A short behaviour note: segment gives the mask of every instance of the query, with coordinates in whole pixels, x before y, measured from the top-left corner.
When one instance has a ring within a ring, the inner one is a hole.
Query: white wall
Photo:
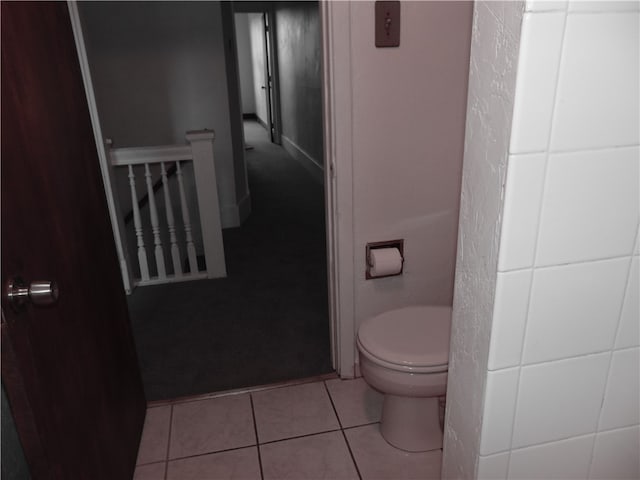
[[[236,184],[244,184],[235,175],[244,175],[242,151],[235,159],[230,108],[230,91],[225,64],[225,43],[220,2],[81,2],[79,6],[102,130],[105,137],[113,138],[116,147],[185,143],[185,131],[207,128],[215,130],[215,158],[223,222],[223,226],[236,226],[238,217],[236,197],[243,198],[246,192],[236,192]]]
[[[254,77],[251,52],[251,42],[249,26],[249,14],[243,13],[237,13],[235,16],[236,40],[240,81],[241,88],[242,110],[242,114],[256,114],[256,109],[254,87]]]
[[[443,474],[458,478],[639,478],[640,417],[639,386],[638,221],[640,213],[638,88],[639,54],[638,3],[535,2],[528,5],[523,21],[498,258],[493,313],[482,315],[480,339],[467,328],[455,329],[451,362],[466,356],[459,347],[478,340],[478,367],[451,371]],[[477,268],[456,279],[456,294],[462,297],[469,279],[481,269]],[[465,158],[465,175],[471,172],[472,149],[479,144],[467,135],[468,148]],[[464,429],[465,408],[473,407],[474,429]],[[468,319],[455,308],[459,323]],[[478,413],[478,395],[482,392],[482,410]],[[478,18],[488,9],[478,4]]]
[[[355,328],[365,318],[389,309],[415,304],[451,305],[452,300],[467,84],[472,4],[459,2],[401,2],[401,40],[399,48],[376,48],[374,42],[374,2],[351,2],[351,15],[352,135],[355,287]],[[365,244],[371,242],[405,238],[405,255],[404,272],[400,277],[365,280]]]

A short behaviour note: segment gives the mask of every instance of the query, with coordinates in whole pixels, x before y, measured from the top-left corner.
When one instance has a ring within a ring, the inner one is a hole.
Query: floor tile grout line
[[[350,430],[367,426],[375,425],[380,424],[380,421],[373,421],[375,422],[370,422],[368,423],[350,426],[344,427],[341,429],[346,430]]]
[[[164,480],[167,480],[168,474],[168,466],[170,450],[171,440],[172,429],[173,417],[174,406],[170,405],[169,426],[167,442],[165,458]]]
[[[264,480],[264,476],[262,462],[261,457],[260,446],[257,428],[257,424],[254,405],[253,399],[253,395],[249,392],[249,396],[251,407],[252,415],[254,430],[256,442],[256,448],[258,457],[260,473],[261,479]]]
[[[309,437],[322,434],[336,432],[342,429],[339,428],[334,429],[325,430],[307,434],[299,435],[273,440],[271,440],[259,443],[259,445],[267,445],[292,440]]]
[[[142,467],[152,465],[163,463],[166,463],[166,460],[155,460],[157,461],[153,461],[137,464],[136,463],[136,468],[138,467]]]
[[[241,450],[254,447],[257,447],[256,443],[242,446],[230,448],[226,449],[200,453],[196,454],[179,457],[174,458],[167,460],[167,464],[168,463],[176,461],[183,460],[211,455],[215,455],[225,453]]]
[[[341,429],[341,432],[346,445],[357,473],[359,480],[362,480],[362,476],[356,460],[350,445],[347,437],[345,432],[346,431]]]
[[[322,383],[325,391],[327,394],[331,404],[334,414],[335,415],[338,422],[339,427],[342,431],[343,427],[343,426],[339,415],[336,408],[332,397],[327,385],[326,386],[326,381],[323,381]]]
[[[325,381],[323,381],[324,388],[327,393],[339,425],[340,427],[340,431],[344,440],[357,473],[359,480],[362,480],[362,476],[354,455],[350,445],[335,405],[334,401],[332,397],[329,389]]]

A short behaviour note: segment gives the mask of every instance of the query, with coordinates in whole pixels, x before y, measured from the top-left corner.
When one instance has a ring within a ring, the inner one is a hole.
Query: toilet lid
[[[420,366],[443,365],[448,364],[450,335],[451,307],[437,306],[413,306],[386,312],[363,321],[358,332],[358,337],[362,346],[372,355],[390,363],[409,366]]]

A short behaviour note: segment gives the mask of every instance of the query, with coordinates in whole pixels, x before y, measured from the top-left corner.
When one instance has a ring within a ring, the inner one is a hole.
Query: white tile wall
[[[567,0],[526,0],[526,11],[529,12],[556,11],[562,11],[566,10],[567,6]]]
[[[593,15],[575,14],[568,15],[563,46],[564,50],[558,83],[556,116],[552,134],[551,144],[552,150],[571,150],[635,144],[639,142],[639,70],[638,66],[640,62],[638,16],[632,12],[622,13],[605,13]]]
[[[554,103],[555,87],[561,51],[565,17],[562,12],[536,13],[526,13],[523,17],[514,109],[510,151],[514,153],[543,151],[547,148]],[[529,95],[532,90],[536,95]]]
[[[574,12],[614,11],[638,11],[640,8],[640,3],[636,0],[617,1],[611,0],[594,1],[592,0],[585,0],[581,1],[573,1],[569,2],[569,11]]]
[[[634,257],[632,261],[626,293],[621,316],[620,325],[618,332],[615,348],[622,348],[636,346],[640,345],[640,258]]]
[[[540,234],[536,265],[550,265],[597,259],[630,254],[634,243],[639,212],[638,195],[640,178],[639,163],[640,149],[636,147],[621,148],[550,155],[540,225]]]
[[[640,199],[639,42],[638,2],[557,2],[527,1],[523,25],[501,232],[499,272],[497,279],[478,470],[500,478],[637,478],[640,411],[640,277],[639,238]],[[516,408],[512,426],[505,420]],[[513,379],[518,379],[515,399],[513,392]]]
[[[520,364],[522,345],[527,315],[528,300],[532,276],[532,270],[521,270],[513,272],[500,272],[497,279],[490,347],[488,369],[493,370],[516,366]]]
[[[610,355],[606,353],[524,367],[522,369],[515,417],[512,447],[518,448],[590,433],[596,431],[606,381]]]
[[[501,370],[488,373],[485,391],[485,401],[483,419],[485,423],[483,427],[480,448],[480,455],[486,455],[510,449],[512,426],[517,394],[519,375],[519,368]]]
[[[506,182],[505,199],[499,255],[499,270],[503,271],[529,267],[533,265],[538,225],[538,219],[544,183],[546,154],[532,154],[528,155],[510,155]]]
[[[640,349],[636,347],[631,349],[614,351],[613,355],[600,418],[599,430],[607,430],[616,428],[632,426],[640,423]]]
[[[533,280],[523,357],[523,363],[528,364],[610,350],[613,346],[626,284],[629,261],[625,258],[611,260],[568,265],[535,270]]]
[[[478,463],[477,478],[479,480],[499,480],[507,478],[508,467],[510,454],[508,452],[504,453],[486,456],[480,456]]]
[[[597,434],[589,478],[593,480],[635,479],[640,478],[640,445],[640,427],[636,426],[630,428],[608,431]]]
[[[530,480],[534,478],[541,479],[571,479],[582,480],[588,477],[591,456],[595,435],[589,435],[545,444],[513,451],[511,455],[508,476],[509,480]]]
[[[475,474],[480,478],[589,478],[594,479],[639,478],[640,398],[640,278],[640,96],[639,2],[575,2],[528,0],[523,21],[504,201],[495,294],[484,391],[483,420],[479,432],[475,423],[456,437],[456,444],[478,452]],[[476,355],[485,347],[479,334],[455,340]],[[473,130],[467,134],[468,149],[464,163],[478,155],[475,149],[485,146],[473,141]],[[463,272],[466,278],[490,281],[483,268]],[[489,119],[490,131],[505,130],[501,118]],[[459,412],[473,403],[452,398]],[[493,81],[495,72],[488,71],[479,83]],[[496,153],[484,147],[485,165]],[[495,187],[486,176],[485,188],[493,193]],[[472,252],[485,259],[491,250]],[[445,449],[444,457],[451,466],[455,463]],[[472,200],[477,204],[484,201],[476,195]],[[497,50],[489,41],[485,49]],[[469,373],[465,380],[471,382],[475,377]],[[512,425],[506,420],[514,412]]]

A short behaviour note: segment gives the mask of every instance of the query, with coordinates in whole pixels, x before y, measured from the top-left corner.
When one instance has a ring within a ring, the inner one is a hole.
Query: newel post
[[[220,216],[220,212],[214,159],[213,146],[215,135],[212,129],[186,132],[186,139],[190,143],[193,156],[194,173],[197,193],[207,272],[209,278],[226,277],[226,270]]]

